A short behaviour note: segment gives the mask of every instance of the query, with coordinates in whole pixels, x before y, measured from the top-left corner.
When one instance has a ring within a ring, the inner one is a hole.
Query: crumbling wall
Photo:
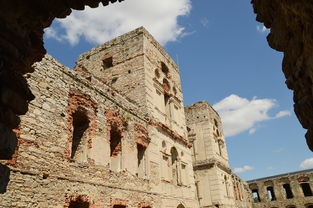
[[[25,114],[28,110],[28,103],[35,98],[29,88],[26,80],[27,76],[22,75],[33,72],[32,64],[37,61],[40,61],[46,52],[43,45],[43,30],[51,24],[54,18],[64,18],[71,13],[71,9],[83,10],[86,4],[93,8],[99,6],[100,0],[86,0],[80,1],[77,0],[46,2],[34,0],[30,1],[17,0],[13,1],[1,1],[0,6],[1,10],[0,15],[0,28],[2,32],[0,39],[1,52],[0,55],[0,129],[2,133],[0,135],[0,159],[11,159],[17,144],[17,140],[15,135],[11,130],[16,128],[20,121],[19,116]],[[115,2],[118,0],[102,0],[103,5],[107,5],[111,2]]]
[[[151,134],[158,128],[150,124],[152,120],[142,114],[138,107],[110,87],[95,79],[89,80],[82,77],[74,71],[63,66],[47,55],[43,61],[35,64],[36,69],[29,81],[32,90],[38,98],[30,104],[29,113],[21,118],[21,123],[17,131],[19,138],[18,146],[14,159],[1,161],[0,192],[0,207],[73,207],[77,206],[102,207],[116,207],[117,205],[131,207],[139,207],[148,205],[152,207],[176,207],[182,201],[190,208],[197,207],[197,202],[192,193],[193,175],[189,177],[190,185],[179,186],[173,184],[164,189],[161,180],[157,175],[161,172],[160,157],[159,135]],[[120,167],[117,169],[112,166],[112,155],[110,155],[110,139],[113,127],[121,134],[121,140],[117,149],[120,159]],[[75,119],[79,119],[79,125],[83,122],[88,123],[80,135],[81,139],[77,149],[78,158],[73,152],[73,144],[75,137]],[[139,174],[138,157],[138,144],[145,147],[146,164],[143,174]],[[178,143],[174,145],[186,153],[186,158],[190,158],[189,146]],[[189,171],[192,171],[191,163],[184,159]],[[75,118],[77,112],[84,115],[83,119]],[[7,165],[11,169],[5,168],[3,164]]]
[[[253,193],[254,201],[253,206],[254,208],[269,207],[288,207],[307,208],[313,204],[313,197],[312,193],[313,187],[313,170],[307,170],[305,171],[295,172],[264,178],[248,181],[249,187]],[[304,186],[304,189],[301,187]]]

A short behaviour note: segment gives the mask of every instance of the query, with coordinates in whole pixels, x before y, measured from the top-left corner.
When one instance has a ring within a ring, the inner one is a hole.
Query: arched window
[[[181,204],[180,204],[176,207],[179,208],[185,208],[185,206]]]

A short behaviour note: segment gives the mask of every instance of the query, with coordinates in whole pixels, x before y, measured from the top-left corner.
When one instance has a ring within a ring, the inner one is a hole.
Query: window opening
[[[163,79],[163,88],[165,92],[169,92],[170,90],[170,85],[168,80],[167,79]]]
[[[137,144],[137,152],[138,168],[138,176],[142,176],[141,177],[145,175],[146,171],[145,156],[146,147],[142,146],[144,145]]]
[[[178,157],[178,153],[175,147],[172,147],[171,150],[171,154],[172,170],[172,175],[174,184],[178,184],[178,164],[177,166],[178,161],[177,163]]]
[[[301,186],[303,193],[305,197],[310,196],[312,196],[312,191],[309,183],[302,183]]]
[[[269,187],[267,187],[267,191],[269,199],[269,200],[273,201],[277,200],[276,199],[273,187],[271,186]]]
[[[214,123],[216,127],[218,127],[218,123],[216,119],[214,119]]]
[[[89,126],[90,121],[85,110],[81,109],[79,109],[72,115],[73,119],[73,123],[72,121],[73,128],[72,145],[71,149],[71,153],[70,158],[73,159],[82,159],[80,158],[83,154],[84,150],[82,139],[85,133]]]
[[[287,199],[293,198],[293,194],[291,189],[290,184],[283,184],[283,188]]]
[[[258,190],[259,189],[253,189],[252,191],[252,195],[254,202],[261,202],[260,196]]]
[[[121,159],[122,147],[121,140],[122,138],[120,130],[118,130],[116,126],[112,126],[110,130],[110,149],[111,165],[111,169],[117,171],[119,171],[121,168]]]
[[[113,67],[113,58],[111,57],[109,57],[102,60],[102,66],[104,70],[109,68],[112,67]]]
[[[79,197],[75,200],[71,200],[68,208],[88,208],[90,207],[90,203],[85,201],[80,197]]]
[[[170,98],[171,97],[166,94],[164,94],[164,98],[165,108],[166,112],[165,112],[168,117],[171,118],[172,118],[170,104],[169,100]]]
[[[186,207],[181,204],[180,204],[176,207],[179,208],[184,208]]]
[[[169,77],[169,69],[165,63],[163,62],[161,62],[161,68],[162,72],[167,76],[165,77]]]

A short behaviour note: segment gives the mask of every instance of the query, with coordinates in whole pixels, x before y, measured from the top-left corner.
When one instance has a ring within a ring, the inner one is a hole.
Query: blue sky
[[[80,54],[105,41],[143,25],[161,42],[167,51],[180,66],[185,106],[201,100],[206,100],[218,110],[224,123],[225,132],[231,167],[244,179],[248,180],[313,167],[312,153],[307,148],[304,137],[305,130],[301,126],[295,116],[293,109],[292,92],[284,85],[285,79],[281,69],[282,54],[269,48],[266,39],[268,32],[262,24],[255,22],[255,15],[249,1],[215,0],[127,0],[120,4],[113,4],[106,8],[88,9],[83,12],[75,12],[69,17],[64,20],[56,20],[46,32],[45,39],[45,47],[50,54],[62,63],[72,68],[76,59]]]

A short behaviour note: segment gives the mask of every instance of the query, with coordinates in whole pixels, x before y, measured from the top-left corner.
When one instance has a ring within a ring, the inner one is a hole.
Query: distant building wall
[[[251,208],[251,196],[250,191],[246,183],[233,173],[229,167],[227,150],[220,117],[214,109],[206,102],[199,102],[192,105],[185,107],[186,118],[188,131],[189,140],[193,145],[193,164],[200,207],[221,207],[230,208],[234,207],[243,208]]]
[[[248,181],[251,190],[253,194],[254,201],[253,206],[255,208],[268,207],[273,208],[277,207],[282,208],[313,208],[313,169],[285,174],[264,178]]]

